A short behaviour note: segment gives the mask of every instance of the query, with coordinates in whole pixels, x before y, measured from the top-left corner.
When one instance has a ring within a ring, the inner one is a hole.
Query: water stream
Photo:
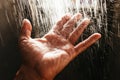
[[[51,27],[55,24],[58,19],[67,13],[74,14],[79,12],[83,14],[83,18],[85,18],[86,17],[91,19],[91,24],[88,29],[90,30],[90,33],[99,32],[101,32],[102,29],[102,27],[107,34],[107,15],[106,0],[30,0],[26,1],[22,0],[23,1],[15,1],[20,4],[18,4],[18,8],[14,8],[17,9],[14,11],[16,11],[20,10],[18,16],[19,14],[19,22],[20,24],[23,18],[24,18],[25,14],[30,16],[32,18],[33,26],[37,26],[38,27],[36,28],[41,30],[36,34],[40,34],[40,36],[42,36],[46,33],[44,32],[48,32]],[[28,9],[29,10],[23,13],[23,9],[24,11],[27,6]]]

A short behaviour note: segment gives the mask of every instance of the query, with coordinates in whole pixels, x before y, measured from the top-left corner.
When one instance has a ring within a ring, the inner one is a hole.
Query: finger
[[[76,51],[75,57],[76,56],[80,53],[82,52],[89,47],[94,43],[100,38],[101,38],[101,34],[97,33],[95,33],[88,38],[74,47]]]
[[[78,13],[74,15],[63,27],[61,31],[62,36],[66,38],[68,38],[69,34],[72,32],[73,28],[73,27],[78,20],[80,20],[80,19],[82,15],[79,13]]]
[[[90,22],[90,20],[88,19],[84,19],[80,25],[78,25],[78,26],[70,35],[68,39],[72,44],[76,44],[75,43],[78,39],[79,37],[83,32]]]
[[[28,19],[24,19],[22,23],[22,26],[20,34],[20,40],[27,39],[29,39],[31,35],[32,27],[32,26],[29,20]]]
[[[55,32],[55,30],[60,31],[63,27],[63,26],[71,17],[71,15],[69,13],[65,15],[59,20],[58,21],[54,27],[53,28]]]

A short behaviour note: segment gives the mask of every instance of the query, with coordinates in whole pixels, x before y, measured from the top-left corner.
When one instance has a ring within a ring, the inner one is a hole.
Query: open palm
[[[74,29],[74,27],[73,27],[76,23],[81,17],[81,15],[79,12],[77,15],[71,16],[67,14],[60,19],[56,24],[46,35],[41,38],[37,38],[33,39],[29,36],[31,36],[32,27],[29,21],[26,18],[23,22],[23,25],[21,31],[19,42],[20,43],[20,47],[23,59],[23,63],[22,68],[27,69],[24,73],[26,73],[24,77],[23,76],[23,80],[38,80],[37,77],[41,80],[43,79],[46,80],[53,80],[56,75],[72,60],[79,54],[87,48],[98,40],[101,36],[99,33],[95,33],[85,40],[76,45],[74,45],[77,40],[89,23],[91,21],[88,19],[84,19],[81,23],[81,24],[77,26],[78,27]],[[19,77],[18,77],[22,70],[21,68],[16,75],[16,80],[18,80]],[[26,76],[28,75],[29,77]],[[31,77],[29,76],[32,75]],[[36,74],[37,76],[35,76]]]

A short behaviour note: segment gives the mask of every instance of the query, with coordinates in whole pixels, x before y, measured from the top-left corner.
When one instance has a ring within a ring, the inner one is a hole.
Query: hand
[[[16,76],[16,80],[21,76],[18,75],[24,74],[21,80],[43,80],[53,80],[56,75],[61,71],[62,71],[65,66],[79,54],[82,52],[98,40],[101,36],[99,33],[95,33],[85,40],[76,45],[74,45],[77,40],[89,23],[91,21],[88,19],[84,19],[81,23],[81,24],[76,27],[78,28],[73,29],[73,27],[77,21],[81,18],[81,14],[79,13],[72,16],[71,16],[67,14],[60,19],[56,24],[46,35],[41,38],[37,38],[33,39],[29,36],[31,36],[32,27],[31,24],[27,19],[23,20],[23,24],[20,35],[19,42],[20,47],[23,60],[23,64],[21,68],[18,72]],[[40,79],[37,79],[38,78]]]

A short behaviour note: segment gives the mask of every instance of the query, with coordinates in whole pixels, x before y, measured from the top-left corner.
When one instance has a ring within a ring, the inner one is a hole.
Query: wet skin
[[[31,34],[32,28],[31,23],[26,19],[23,20],[23,24],[21,30],[19,39],[19,43],[22,57],[23,59],[23,63],[21,66],[21,67],[16,74],[15,80],[53,80],[56,75],[63,70],[68,63],[85,50],[98,40],[101,36],[99,33],[95,33],[89,37],[85,40],[75,45],[75,43],[78,39],[84,30],[90,22],[90,20],[88,19],[84,19],[76,28],[72,27],[79,21],[82,16],[80,13],[78,13],[73,16],[72,16],[69,14],[67,14],[61,18],[49,32],[41,38],[31,38]]]

